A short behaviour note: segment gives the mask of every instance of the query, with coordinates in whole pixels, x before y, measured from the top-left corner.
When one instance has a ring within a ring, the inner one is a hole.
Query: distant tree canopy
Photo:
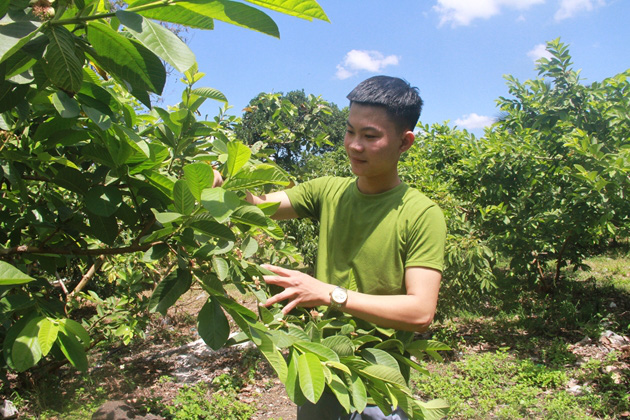
[[[275,160],[282,168],[292,171],[298,170],[301,161],[308,155],[317,155],[333,150],[333,146],[342,144],[347,120],[347,108],[340,109],[335,105],[313,95],[306,95],[303,90],[296,90],[286,94],[278,93],[261,93],[255,98],[251,100],[242,119],[242,124],[236,128],[236,136],[247,144],[252,145],[258,142],[265,143],[274,150],[273,156]]]
[[[508,258],[512,274],[528,276],[550,287],[560,279],[561,269],[566,266],[581,267],[583,259],[597,245],[618,237],[627,237],[630,226],[630,201],[626,198],[630,192],[630,127],[630,85],[628,81],[630,70],[590,85],[582,85],[578,71],[574,70],[567,46],[558,39],[547,43],[552,58],[538,60],[537,69],[541,78],[521,82],[510,76],[506,77],[510,97],[502,97],[497,101],[504,116],[478,139],[466,132],[439,125],[424,128],[418,141],[422,147],[415,149],[423,155],[418,159],[432,173],[431,181],[440,180],[458,201],[462,219],[471,225],[479,238],[486,240],[493,251]]]

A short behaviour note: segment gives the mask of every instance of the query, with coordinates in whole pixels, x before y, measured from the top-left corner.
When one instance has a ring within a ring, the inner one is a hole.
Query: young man
[[[264,266],[276,275],[263,276],[267,283],[280,286],[285,289],[268,300],[266,306],[287,300],[283,313],[288,313],[297,306],[310,307],[327,305],[383,327],[411,331],[426,331],[434,316],[440,284],[446,231],[443,215],[438,206],[421,193],[400,181],[397,165],[401,155],[414,144],[414,129],[419,118],[422,102],[417,90],[401,79],[377,75],[362,82],[347,96],[351,103],[344,144],[355,178],[325,177],[306,182],[288,190],[271,193],[260,197],[248,196],[248,200],[254,204],[269,202],[281,203],[273,218],[280,219],[310,217],[320,221],[317,263],[315,277],[296,271],[269,265]],[[408,418],[398,409],[388,418],[376,406],[369,406],[362,415],[354,413],[354,417],[346,415],[333,397],[326,393],[318,405],[308,404],[298,408],[298,419]]]

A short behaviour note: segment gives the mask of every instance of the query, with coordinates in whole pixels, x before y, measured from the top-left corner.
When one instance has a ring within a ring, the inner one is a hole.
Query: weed
[[[222,420],[246,420],[255,412],[255,408],[247,404],[240,402],[236,397],[236,392],[232,389],[227,391],[210,394],[207,385],[202,383],[192,386],[186,386],[180,389],[177,395],[173,401],[173,405],[166,406],[165,414],[174,419],[181,420],[213,419]]]
[[[591,389],[588,393],[599,398],[601,402],[592,408],[595,414],[602,415],[609,415],[626,411],[630,411],[630,394],[627,392],[630,387],[630,369],[616,369],[614,365],[619,355],[615,352],[610,352],[604,360],[592,359],[587,362],[583,365],[578,373],[578,381],[589,384]]]
[[[458,350],[465,341],[461,334],[460,334],[454,321],[450,320],[445,320],[436,325],[433,329],[434,333],[432,338],[443,343],[447,345],[454,350]]]
[[[227,373],[222,374],[217,376],[212,380],[212,384],[219,390],[224,391],[236,391],[240,390],[243,385],[243,382],[241,378]]]
[[[505,350],[494,353],[485,353],[469,355],[463,360],[446,364],[433,366],[436,372],[430,376],[414,376],[415,389],[425,398],[445,398],[451,405],[451,413],[460,419],[489,418],[509,419],[516,418],[563,418],[552,413],[574,413],[576,418],[587,417],[587,410],[577,404],[577,399],[563,390],[568,378],[564,371],[549,368],[528,359],[522,360],[516,358]],[[552,398],[546,399],[545,395],[561,396],[561,403]]]
[[[569,349],[568,345],[562,338],[554,338],[552,342],[548,347],[541,349],[541,352],[545,363],[553,367],[561,367],[574,364],[578,358]]]

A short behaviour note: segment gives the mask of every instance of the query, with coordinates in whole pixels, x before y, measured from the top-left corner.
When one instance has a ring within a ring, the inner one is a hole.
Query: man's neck
[[[402,182],[396,173],[395,177],[388,179],[381,179],[383,178],[376,179],[365,177],[358,177],[357,186],[360,192],[364,194],[377,194],[385,192],[390,190],[396,187]]]

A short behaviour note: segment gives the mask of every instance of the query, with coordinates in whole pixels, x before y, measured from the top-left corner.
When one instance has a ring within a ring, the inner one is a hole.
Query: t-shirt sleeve
[[[290,201],[293,208],[299,217],[304,217],[318,220],[320,216],[322,191],[324,191],[329,177],[321,177],[305,182],[285,191]]]
[[[412,267],[425,267],[443,271],[444,265],[444,257],[446,237],[446,223],[441,209],[436,205],[432,205],[423,212],[417,219],[410,223],[409,235],[407,239],[407,255],[405,261],[405,268]]]

